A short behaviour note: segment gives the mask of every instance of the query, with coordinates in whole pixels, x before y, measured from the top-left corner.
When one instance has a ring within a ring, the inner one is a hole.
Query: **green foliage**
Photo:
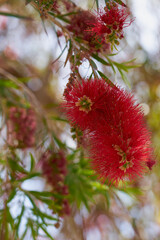
[[[52,221],[54,225],[59,219],[53,214],[48,214],[40,209],[39,205],[45,205],[54,210],[57,206],[53,204],[53,200],[51,198],[55,195],[48,191],[38,192],[40,191],[30,191],[24,190],[21,186],[25,181],[36,177],[41,176],[41,173],[33,172],[33,167],[35,164],[35,160],[32,154],[30,153],[31,166],[30,171],[25,170],[21,165],[19,157],[15,155],[11,156],[6,159],[8,164],[7,166],[8,176],[11,180],[9,184],[10,186],[8,194],[8,198],[4,201],[5,207],[1,211],[1,218],[5,225],[5,230],[1,233],[6,237],[3,239],[8,239],[8,228],[11,228],[15,235],[15,240],[20,238],[20,226],[23,218],[27,220],[26,226],[22,235],[24,237],[31,229],[31,234],[34,240],[38,235],[39,229],[42,229],[45,235],[52,239],[54,238],[49,234],[47,229],[48,223],[47,221]],[[20,214],[14,217],[11,213],[12,207],[17,205],[16,199],[20,197],[21,195],[19,206]],[[31,207],[26,206],[26,198],[30,201]],[[2,197],[5,193],[5,188],[2,192]],[[42,204],[37,205],[37,201]],[[3,223],[1,228],[4,228]]]
[[[7,12],[0,12],[0,15],[9,17],[13,17],[25,20],[32,20],[32,18],[20,15],[19,14],[15,14]]]
[[[55,227],[60,224],[64,224],[72,218],[74,223],[76,214],[83,215],[84,205],[88,215],[94,218],[102,214],[108,216],[108,225],[113,231],[118,232],[119,236],[124,239],[115,222],[115,218],[120,220],[127,219],[127,222],[131,224],[135,234],[135,239],[140,239],[138,234],[136,222],[129,211],[130,211],[119,197],[119,193],[124,193],[133,200],[133,208],[140,210],[145,205],[143,197],[145,193],[138,181],[132,184],[128,184],[124,187],[119,186],[115,187],[99,181],[93,170],[91,170],[90,161],[79,140],[82,136],[82,132],[76,129],[72,125],[71,134],[69,131],[69,123],[64,116],[59,102],[62,98],[59,93],[57,81],[58,70],[66,67],[70,64],[71,70],[79,81],[82,79],[80,69],[85,61],[89,64],[90,78],[102,78],[111,86],[116,86],[108,70],[116,76],[117,72],[126,85],[130,86],[136,83],[127,80],[127,74],[129,70],[139,67],[139,65],[134,65],[135,59],[119,63],[116,59],[118,52],[115,48],[113,53],[104,54],[100,51],[90,51],[89,46],[85,40],[69,32],[67,27],[72,21],[72,17],[77,15],[82,9],[76,6],[74,1],[66,1],[70,4],[69,11],[61,0],[61,12],[54,9],[51,10],[40,5],[38,1],[26,0],[24,1],[8,1],[9,6],[9,11],[6,12],[0,11],[1,16],[17,18],[18,24],[22,24],[29,47],[33,36],[39,39],[42,23],[44,26],[43,31],[56,33],[57,41],[52,50],[54,56],[48,53],[40,58],[39,62],[45,66],[38,68],[34,62],[34,55],[38,54],[35,50],[38,45],[33,47],[33,59],[22,57],[13,58],[7,55],[4,51],[0,53],[0,88],[0,128],[1,134],[0,145],[1,149],[0,160],[0,239],[5,240],[23,240],[27,239],[32,240],[36,240],[41,237],[48,239],[54,239],[49,227]],[[8,140],[8,132],[5,133],[9,123],[8,110],[13,106],[27,108],[32,107],[36,111],[37,123],[36,142],[33,148],[22,149],[11,145]],[[51,188],[52,183],[48,183],[44,176],[40,161],[42,154],[49,149],[55,152],[62,151],[66,157],[67,161],[67,175],[63,180],[65,185],[68,186],[69,192],[65,197],[62,193],[58,193]],[[152,140],[159,150],[160,137],[159,124],[159,99],[157,99],[158,86],[156,84],[155,88],[147,87],[153,90],[150,94],[150,114],[147,118],[154,135]],[[57,200],[65,199],[69,201],[71,208],[71,214],[69,217],[60,215],[59,213],[63,206]],[[147,191],[151,193],[148,198],[153,197],[159,186],[155,184]],[[152,176],[144,178],[146,186],[151,185]],[[32,89],[37,79],[43,87]],[[94,0],[97,11],[100,9],[100,0]],[[153,175],[153,179],[159,180],[159,169],[157,165],[157,175]],[[37,18],[37,13],[41,18],[42,22],[29,21]],[[113,1],[125,7],[127,6],[120,0]],[[62,48],[57,57],[55,53],[59,46]],[[63,41],[59,39],[59,30],[63,35]],[[41,189],[37,188],[36,181],[40,181]],[[40,48],[38,53],[43,54],[43,48]],[[20,42],[23,42],[23,38],[19,36]],[[73,139],[77,146],[71,144]],[[27,6],[26,8],[22,7],[24,2]],[[89,222],[89,218],[83,221]],[[104,0],[107,3],[111,0]],[[66,73],[65,77],[70,78]],[[159,157],[160,151],[157,150]],[[149,75],[147,73],[144,78]],[[148,81],[150,85],[152,81]],[[27,188],[23,187],[27,184]],[[159,201],[158,196],[156,201]],[[114,211],[117,211],[116,216]]]
[[[95,0],[96,4],[97,10],[99,10],[99,0]]]

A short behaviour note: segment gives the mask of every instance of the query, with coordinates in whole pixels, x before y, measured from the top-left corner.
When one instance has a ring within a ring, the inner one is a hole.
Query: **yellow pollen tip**
[[[78,102],[75,103],[76,106],[79,107],[79,110],[82,111],[86,112],[87,114],[90,110],[91,112],[91,107],[93,104],[90,98],[85,95],[79,99]]]
[[[118,154],[121,158],[122,159],[118,162],[121,164],[122,163],[124,164],[120,166],[119,169],[120,169],[125,172],[126,172],[126,170],[132,167],[133,167],[134,163],[133,162],[131,158],[131,160],[127,160],[127,156],[125,152],[117,145],[114,145],[114,148],[117,152],[117,156]]]

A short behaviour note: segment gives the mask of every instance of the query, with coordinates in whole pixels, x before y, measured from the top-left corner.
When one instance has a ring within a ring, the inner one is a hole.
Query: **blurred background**
[[[156,164],[151,171],[143,178],[133,184],[131,188],[117,189],[107,188],[108,199],[101,195],[94,197],[94,202],[89,200],[90,212],[83,203],[78,209],[77,206],[73,201],[71,215],[63,218],[59,227],[49,226],[49,232],[55,240],[130,240],[160,240],[160,128],[160,0],[127,0],[127,4],[134,20],[130,27],[125,29],[125,38],[118,47],[119,54],[113,57],[118,62],[124,62],[136,58],[135,63],[141,67],[131,69],[127,74],[128,82],[127,86],[117,72],[116,76],[109,68],[97,63],[97,66],[113,81],[133,92],[138,102],[142,105],[147,123],[152,135],[153,148],[155,152]],[[42,21],[37,11],[29,4],[25,6],[24,1],[12,0],[10,1],[0,0],[0,12],[7,12],[18,13],[33,18],[33,21],[0,15],[0,74],[8,73],[17,78],[25,85],[36,98],[37,102],[33,103],[34,99],[28,98],[35,108],[40,104],[49,120],[49,127],[53,129],[63,142],[73,149],[77,146],[71,137],[69,125],[56,121],[56,118],[59,113],[58,105],[62,100],[62,95],[70,73],[70,67],[68,62],[64,68],[64,63],[67,53],[67,48],[59,58],[59,56],[65,46],[65,40],[64,36],[57,38],[57,32],[53,23],[49,21]],[[45,182],[38,178],[26,181],[22,184],[25,189],[36,190],[45,188]],[[96,13],[96,5],[94,0],[73,0],[77,5],[84,9],[89,9]],[[91,70],[87,61],[84,61],[80,68],[81,76],[89,76]],[[40,131],[38,133],[39,139],[47,133],[42,127],[41,113],[38,118]],[[6,129],[1,130],[1,148],[4,144],[4,138]],[[24,239],[33,240],[29,232]],[[17,94],[23,99],[26,91]],[[104,6],[104,1],[100,0],[99,3],[100,8]],[[13,217],[17,210],[15,206],[12,210]],[[22,223],[22,229],[25,228],[25,217]],[[34,239],[50,239],[39,236]],[[1,88],[1,97],[4,94]],[[3,123],[3,115],[0,122]],[[34,154],[39,156],[40,152]]]

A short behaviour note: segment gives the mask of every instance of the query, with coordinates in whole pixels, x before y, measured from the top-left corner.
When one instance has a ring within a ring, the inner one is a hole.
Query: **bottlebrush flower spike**
[[[95,129],[97,125],[99,125],[101,117],[103,120],[104,114],[104,103],[103,101],[104,95],[107,95],[107,92],[110,91],[111,87],[106,84],[104,80],[98,79],[90,79],[92,80],[87,79],[89,80],[82,80],[81,84],[80,82],[76,80],[71,83],[72,84],[67,84],[67,86],[64,92],[64,97],[65,101],[63,103],[63,108],[66,115],[73,125],[77,125],[81,130],[90,129]]]
[[[59,213],[63,215],[64,214],[69,215],[70,213],[70,209],[69,204],[67,199],[65,199],[66,195],[68,195],[68,186],[64,184],[64,180],[67,173],[67,164],[66,159],[63,153],[63,152],[60,151],[56,153],[51,151],[52,150],[48,150],[41,156],[40,163],[42,168],[42,172],[47,181],[47,182],[52,188],[52,190],[55,195],[58,194],[62,195],[62,197],[60,198],[56,198],[52,199],[59,205],[63,207],[62,208],[57,210]]]
[[[94,27],[91,27],[90,30],[92,33],[96,33],[98,37],[99,38],[103,38],[107,41],[105,42],[110,42],[112,45],[117,44],[118,46],[119,42],[119,39],[121,39],[124,37],[123,33],[123,29],[131,24],[133,20],[127,20],[130,14],[127,8],[122,6],[112,1],[112,2],[107,3],[105,9],[104,7],[104,11],[100,11],[97,21]]]
[[[152,151],[151,147],[150,134],[147,129],[143,118],[143,114],[139,105],[135,103],[133,96],[129,93],[116,87],[111,87],[102,79],[97,79],[91,80],[83,80],[80,84],[76,79],[64,92],[65,101],[63,105],[67,116],[73,125],[80,127],[82,131],[86,130],[85,135],[89,140],[89,154],[92,159],[92,167],[102,181],[108,180],[111,183],[117,184],[121,181],[129,180],[133,180],[138,176],[142,176],[146,171],[146,166],[149,158],[151,157]]]
[[[71,17],[71,22],[67,27],[70,32],[73,32],[74,35],[87,43],[91,52],[94,51],[98,51],[102,50],[105,51],[109,51],[110,49],[110,44],[106,43],[103,38],[97,38],[97,33],[93,31],[91,31],[89,30],[93,28],[98,24],[98,20],[95,15],[88,11],[79,11],[76,15],[72,16]]]
[[[105,107],[104,110],[104,119],[98,127],[94,132],[90,133],[90,155],[92,158],[92,166],[98,175],[99,178],[103,181],[107,180],[108,182],[113,183],[117,185],[120,181],[130,181],[135,180],[138,176],[142,176],[146,171],[146,166],[152,154],[151,142],[150,138],[150,134],[145,125],[142,111],[138,104],[136,104],[134,99],[132,95],[123,90],[116,91],[112,88],[111,91],[108,91],[109,99],[107,96],[107,101],[103,98]]]
[[[7,124],[7,129],[8,133],[7,135],[8,139],[7,139],[9,144],[12,146],[23,149],[33,147],[35,144],[35,136],[36,128],[37,124],[36,117],[34,110],[30,108],[28,109],[23,108],[19,107],[11,107],[9,110],[9,114]]]

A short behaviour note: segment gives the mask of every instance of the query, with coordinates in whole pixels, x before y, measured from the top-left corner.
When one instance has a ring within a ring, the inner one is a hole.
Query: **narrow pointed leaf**
[[[6,12],[0,12],[0,16],[1,15],[9,17],[13,17],[26,20],[34,20],[30,17],[24,16],[17,14]]]
[[[97,8],[98,12],[99,10],[99,0],[95,0]]]
[[[103,65],[110,66],[110,64],[96,54],[92,54],[92,57],[98,61],[99,62],[103,64]]]
[[[126,4],[125,4],[120,0],[113,0],[124,7],[127,7]]]
[[[112,81],[108,79],[102,72],[98,70],[99,71],[97,71],[102,78],[106,80],[105,81],[111,86],[113,86],[115,85],[111,82]]]
[[[30,167],[30,171],[31,173],[35,165],[35,160],[31,152],[30,154],[30,158],[31,162]]]
[[[40,227],[48,237],[52,240],[55,240],[53,238],[41,224]]]

